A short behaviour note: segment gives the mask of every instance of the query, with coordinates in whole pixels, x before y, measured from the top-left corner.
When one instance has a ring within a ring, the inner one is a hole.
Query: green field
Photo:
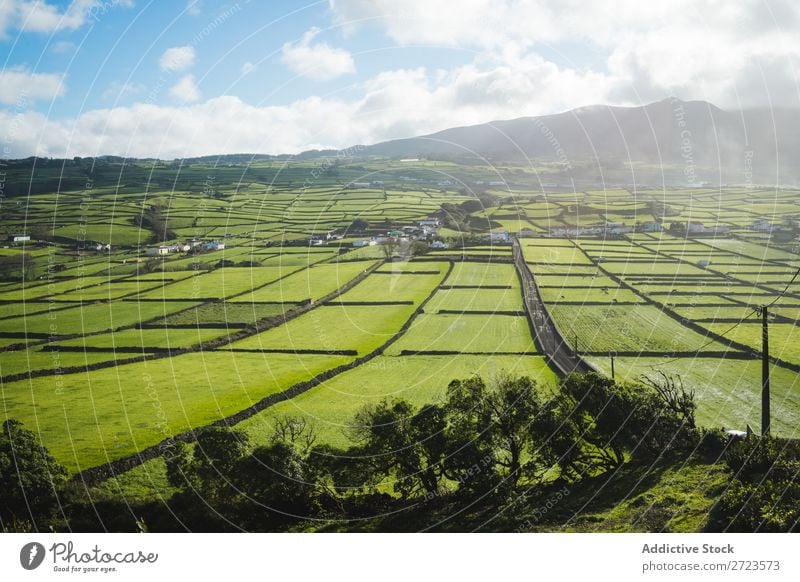
[[[406,335],[393,345],[387,353],[398,354],[403,350],[418,351],[451,351],[461,353],[536,353],[526,318],[520,316],[460,314],[454,315],[424,314],[417,317]]]
[[[376,402],[387,397],[402,398],[419,405],[439,401],[446,387],[441,378],[465,378],[477,373],[489,378],[504,372],[530,376],[536,380],[543,390],[549,389],[555,381],[555,375],[540,356],[487,356],[461,355],[457,356],[436,356],[380,357],[320,385],[306,393],[267,410],[243,422],[240,427],[257,441],[263,441],[271,435],[275,419],[287,416],[303,416],[313,422],[321,442],[337,445],[349,444],[347,431],[355,414],[363,405]]]
[[[28,274],[7,271],[0,282],[0,418],[21,419],[72,473],[130,455],[171,436],[241,412],[258,400],[345,364],[353,365],[308,391],[266,409],[240,424],[258,446],[267,442],[276,418],[291,414],[313,419],[323,443],[347,445],[346,429],[359,407],[387,396],[404,397],[418,405],[439,401],[450,380],[479,373],[491,378],[506,370],[532,375],[546,390],[557,377],[534,343],[510,244],[490,243],[490,231],[518,232],[524,259],[563,338],[604,374],[610,374],[608,353],[616,353],[616,379],[632,380],[661,371],[680,376],[696,393],[700,423],[735,428],[758,424],[760,326],[756,315],[737,326],[758,305],[774,302],[770,354],[779,360],[773,367],[773,428],[782,434],[795,434],[800,416],[797,382],[800,281],[791,282],[800,263],[796,238],[784,243],[749,226],[759,218],[786,225],[797,218],[796,190],[600,188],[543,188],[539,172],[511,164],[491,170],[450,161],[421,160],[412,167],[394,160],[337,160],[336,171],[306,183],[317,162],[258,161],[246,168],[193,162],[178,173],[169,163],[154,168],[132,163],[123,176],[107,174],[83,211],[81,191],[32,191],[23,205],[9,206],[0,223],[4,236],[23,228],[45,235],[38,243],[0,249],[2,258],[26,256],[33,263]],[[225,242],[225,250],[182,250],[154,257],[144,250],[159,237],[135,221],[151,205],[159,205],[175,238],[163,243]],[[609,235],[549,235],[551,229],[622,222],[630,226],[654,219],[663,222],[664,231]],[[421,220],[435,218],[443,224],[425,243],[443,240],[450,248],[415,247],[397,232],[414,232]],[[731,229],[717,236],[684,236],[668,226],[689,219]],[[352,246],[361,238],[383,240],[393,231],[397,246]],[[493,172],[506,173],[507,188],[476,188],[499,179]],[[346,188],[366,175],[384,185]],[[706,334],[711,331],[750,349],[732,348]],[[208,174],[215,174],[215,196],[202,193]],[[144,480],[140,467],[121,479]],[[112,248],[97,252],[94,242],[110,243]],[[441,185],[442,172],[453,178],[453,185]],[[474,191],[484,196],[478,210]]]

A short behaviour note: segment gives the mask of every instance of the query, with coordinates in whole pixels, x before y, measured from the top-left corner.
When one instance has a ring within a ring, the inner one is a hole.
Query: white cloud
[[[192,46],[188,46],[173,47],[166,50],[159,59],[159,64],[162,69],[168,71],[178,71],[186,69],[190,67],[194,64],[195,56],[195,50]]]
[[[63,30],[75,30],[91,22],[97,22],[110,10],[119,6],[124,7],[129,7],[133,6],[133,0],[74,0],[64,9],[57,5],[49,3],[43,0],[0,0],[0,38],[4,37],[9,29],[16,29],[26,32],[53,33]]]
[[[242,76],[246,75],[250,73],[256,69],[256,65],[249,61],[248,61],[242,64],[241,69],[240,69]]]
[[[201,0],[187,0],[187,5],[186,9],[187,13],[193,16],[201,15],[202,11],[202,5]]]
[[[800,67],[800,47],[792,33],[800,27],[800,7],[785,0],[746,3],[676,1],[668,5],[622,0],[611,9],[599,0],[579,1],[463,0],[456,11],[429,0],[336,0],[331,4],[336,20],[347,28],[367,18],[400,46],[423,43],[468,48],[475,55],[471,62],[442,71],[411,67],[386,70],[355,85],[347,94],[354,97],[310,97],[282,105],[254,107],[235,97],[219,97],[203,101],[193,76],[185,75],[169,90],[177,105],[142,104],[84,112],[75,119],[49,121],[34,112],[18,116],[15,147],[27,154],[62,156],[112,154],[169,158],[234,152],[291,153],[313,148],[341,147],[427,133],[454,126],[554,112],[597,103],[634,104],[662,99],[671,94],[685,99],[700,98],[728,108],[772,103],[797,105],[800,100],[796,74]],[[318,41],[319,29],[310,29],[299,41],[283,45],[282,61],[296,73],[321,80],[356,71],[351,54]],[[24,79],[0,84],[0,102],[9,103],[18,88],[37,85]],[[187,57],[167,60],[166,70],[186,70],[194,60],[194,51]],[[39,78],[40,99],[60,95],[61,88]],[[567,47],[557,65],[541,55],[544,42],[552,55]],[[254,70],[250,62],[242,64],[242,75]],[[13,113],[0,113],[0,128]],[[571,65],[566,54],[575,56],[579,64]]]
[[[130,97],[141,94],[146,90],[145,84],[129,82],[125,83],[114,80],[102,94],[101,96],[103,100],[111,100],[118,101]]]
[[[292,71],[297,74],[314,80],[323,81],[329,80],[345,74],[352,74],[356,72],[354,61],[350,53],[343,49],[331,47],[326,43],[322,42],[312,44],[313,39],[321,32],[319,28],[313,27],[305,33],[298,42],[284,44],[282,48],[281,61]]]
[[[618,0],[611,7],[607,0],[461,0],[455,10],[450,3],[425,0],[328,0],[335,21],[348,31],[363,26],[378,26],[393,41],[401,46],[423,44],[473,49],[482,54],[528,53],[545,44],[556,52],[565,44],[575,52],[607,61],[595,71],[617,85],[611,97],[639,102],[674,94],[684,98],[706,99],[729,107],[775,104],[800,105],[800,86],[797,81],[800,52],[795,33],[800,25],[800,4],[791,0],[754,0],[743,2],[676,0],[665,3]]]
[[[0,71],[0,103],[19,107],[29,101],[42,100],[51,100],[64,94],[64,75],[48,73],[33,73],[24,69],[9,69]]]
[[[294,153],[313,148],[335,148],[427,133],[453,126],[507,116],[509,106],[521,115],[543,113],[600,100],[607,89],[603,77],[562,70],[538,57],[529,57],[511,66],[468,65],[449,72],[429,72],[422,68],[387,71],[361,84],[362,97],[349,101],[333,98],[311,97],[280,106],[252,106],[235,97],[219,97],[191,105],[173,106],[141,104],[87,112],[70,121],[47,121],[33,113],[26,127],[42,126],[31,133],[29,142],[17,144],[41,155],[64,157],[112,154],[143,157],[154,156],[168,158],[240,152],[271,153]],[[192,79],[183,84],[183,78],[170,93],[181,101],[199,98]]]
[[[52,44],[50,48],[51,51],[56,54],[64,54],[73,52],[76,48],[76,45],[70,41],[63,40],[61,41],[57,41]]]
[[[191,103],[200,100],[201,96],[199,89],[197,86],[193,75],[189,74],[182,77],[169,91],[170,96],[182,103]]]

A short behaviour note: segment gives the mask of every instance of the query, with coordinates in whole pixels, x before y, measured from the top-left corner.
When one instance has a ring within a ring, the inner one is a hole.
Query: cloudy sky
[[[293,153],[314,148],[337,148],[426,133],[454,126],[558,112],[590,104],[638,105],[670,97],[707,100],[723,108],[800,106],[800,4],[794,0],[666,0],[658,3],[629,0],[337,0],[303,1],[125,0],[0,0],[0,137],[3,159],[36,154],[57,157],[103,155],[168,158],[226,153]]]

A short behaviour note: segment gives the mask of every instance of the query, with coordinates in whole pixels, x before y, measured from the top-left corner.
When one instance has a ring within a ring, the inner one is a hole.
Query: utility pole
[[[762,322],[762,380],[761,403],[761,433],[763,437],[770,433],[770,385],[769,376],[770,372],[769,353],[768,311],[768,308],[765,306],[761,308]]]
[[[609,353],[611,366],[611,372],[612,380],[616,379],[615,378],[615,356],[613,352]]]

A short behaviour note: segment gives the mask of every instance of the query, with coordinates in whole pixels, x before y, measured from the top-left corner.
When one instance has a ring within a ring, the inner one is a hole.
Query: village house
[[[489,239],[491,242],[502,243],[510,243],[511,241],[510,235],[508,231],[499,231],[495,232],[491,232],[489,235]]]
[[[686,232],[692,234],[705,233],[705,227],[703,223],[694,221],[689,221],[687,224]]]
[[[148,247],[145,251],[145,256],[161,256],[168,255],[171,251],[171,246],[159,246],[155,247]]]
[[[750,228],[752,231],[763,232],[770,232],[772,229],[772,225],[768,220],[764,219],[760,219],[753,222]]]
[[[660,232],[664,229],[660,222],[649,221],[641,224],[640,227],[640,231],[645,233]]]
[[[378,243],[374,240],[370,239],[360,239],[353,242],[351,246],[358,247],[374,246]]]

